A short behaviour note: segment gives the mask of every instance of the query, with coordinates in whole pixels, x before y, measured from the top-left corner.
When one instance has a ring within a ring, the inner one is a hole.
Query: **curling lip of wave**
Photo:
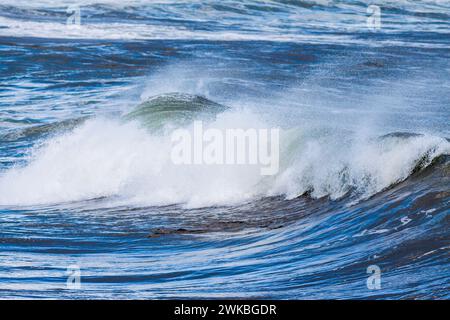
[[[193,207],[235,204],[268,196],[282,196],[291,199],[306,193],[315,198],[327,196],[333,199],[339,199],[351,192],[363,199],[383,190],[407,178],[413,173],[430,165],[435,158],[449,153],[450,143],[445,139],[432,136],[399,133],[386,135],[378,139],[355,140],[350,136],[342,137],[337,132],[332,135],[296,129],[283,130],[280,140],[280,171],[276,176],[262,177],[258,169],[239,166],[176,166],[170,162],[170,137],[165,133],[148,131],[142,123],[163,124],[179,119],[192,112],[191,121],[205,113],[215,115],[208,120],[210,125],[224,128],[232,126],[252,127],[266,124],[254,114],[228,109],[205,98],[181,94],[171,94],[154,97],[121,118],[95,118],[87,120],[74,129],[48,138],[42,146],[34,149],[29,163],[22,167],[13,167],[0,174],[0,204],[11,205],[46,204],[85,200],[102,197],[127,205],[161,205],[178,203]],[[173,112],[165,113],[164,108],[166,102]],[[144,120],[141,123],[128,120]]]
[[[130,111],[124,113],[121,117],[125,122],[136,121],[146,128],[153,132],[157,132],[162,130],[168,125],[181,127],[186,125],[196,119],[210,120],[215,118],[218,113],[226,111],[228,107],[212,101],[203,96],[184,93],[174,92],[148,97],[141,103]],[[49,135],[66,132],[79,126],[92,117],[88,116],[83,116],[78,118],[74,118],[46,124],[35,124],[21,128],[13,128],[0,135],[0,141],[16,141],[20,139],[37,138],[42,138]]]

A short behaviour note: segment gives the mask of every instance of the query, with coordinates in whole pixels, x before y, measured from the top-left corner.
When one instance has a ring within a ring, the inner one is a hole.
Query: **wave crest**
[[[359,138],[354,133],[294,128],[282,130],[280,138],[280,172],[273,176],[261,176],[258,167],[249,165],[189,165],[180,166],[173,164],[170,157],[171,141],[167,131],[150,131],[137,121],[125,121],[121,118],[93,118],[85,121],[72,130],[47,139],[43,145],[34,149],[29,163],[22,167],[11,168],[0,175],[0,205],[51,204],[105,197],[116,204],[133,205],[152,205],[183,204],[188,207],[194,207],[235,204],[268,196],[282,196],[291,199],[307,193],[313,198],[328,197],[335,200],[350,194],[360,199],[368,197],[405,179],[416,171],[427,166],[438,156],[450,153],[450,142],[437,136],[393,134],[377,138]],[[204,98],[192,96],[165,95],[151,100],[125,115],[125,120],[141,120],[152,126],[196,118],[206,113],[215,117],[209,118],[208,126],[222,128],[249,128],[270,126],[253,113],[229,109]]]

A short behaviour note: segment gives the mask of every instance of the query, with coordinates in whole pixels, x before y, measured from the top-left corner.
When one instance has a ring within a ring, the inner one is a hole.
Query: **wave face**
[[[448,299],[449,265],[450,134],[449,121],[450,7],[446,1],[385,1],[381,6],[381,28],[373,31],[367,24],[369,1],[154,1],[79,1],[77,6],[65,7],[52,1],[4,1],[0,4],[0,49],[2,53],[0,105],[0,271],[0,298],[216,298],[347,299]],[[171,160],[171,133],[178,128],[192,130],[193,122],[201,120],[206,128],[280,128],[280,162],[277,174],[264,177],[256,165],[175,165]],[[67,267],[75,265],[81,269],[81,289],[66,288]],[[371,288],[367,284],[371,265],[381,271],[381,288]],[[80,25],[66,25],[66,20],[80,9]]]

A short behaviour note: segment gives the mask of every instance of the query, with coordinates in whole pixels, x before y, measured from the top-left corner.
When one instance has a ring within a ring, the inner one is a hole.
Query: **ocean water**
[[[0,1],[0,299],[136,299],[201,298],[308,299],[448,299],[450,278],[450,125],[450,0],[385,1],[349,0],[262,1],[82,0],[76,2],[5,0]],[[276,175],[262,176],[256,168],[244,166],[174,166],[170,159],[170,128],[203,119],[208,125],[224,128],[280,127],[280,168]],[[373,275],[380,279],[379,286],[371,286]]]

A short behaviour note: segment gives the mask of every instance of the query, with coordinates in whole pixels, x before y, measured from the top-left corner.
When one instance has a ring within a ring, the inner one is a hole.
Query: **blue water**
[[[67,4],[56,1],[2,1],[0,5],[0,299],[158,298],[395,299],[448,299],[450,278],[450,159],[450,2],[434,0],[408,1],[379,1],[382,21],[378,30],[367,24],[369,1],[152,1],[109,1],[83,0],[67,12]],[[173,169],[163,156],[168,137],[146,131],[136,123],[123,123],[123,116],[150,97],[176,92],[205,97],[230,108],[218,115],[218,124],[251,126],[257,123],[286,130],[278,175],[265,179],[247,170]],[[80,271],[81,288],[68,287],[68,267],[76,265]],[[368,288],[368,266],[380,268],[380,288]],[[65,21],[79,9],[81,25],[67,25]]]

